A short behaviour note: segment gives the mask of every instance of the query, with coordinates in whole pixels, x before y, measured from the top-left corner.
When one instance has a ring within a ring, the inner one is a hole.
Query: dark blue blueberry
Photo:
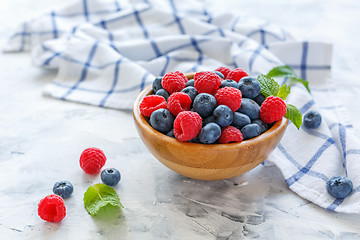
[[[201,117],[205,117],[210,116],[213,112],[217,105],[217,104],[216,100],[214,96],[207,93],[199,93],[195,98],[193,103],[193,107],[194,111],[198,113]]]
[[[333,177],[327,181],[326,186],[327,186],[327,190],[329,193],[331,195],[336,198],[345,198],[352,192],[353,186],[352,181],[346,177],[339,176],[335,176]]]
[[[249,124],[245,126],[241,129],[242,134],[245,140],[248,139],[250,139],[260,135],[261,133],[261,129],[259,125],[254,123],[253,124]]]
[[[215,123],[208,123],[202,128],[199,135],[199,139],[201,143],[207,144],[211,144],[213,143],[220,137],[221,133],[221,129],[219,125]]]
[[[266,98],[265,97],[261,92],[259,95],[254,98],[254,101],[258,103],[259,106],[261,106],[263,102],[264,102]]]
[[[269,125],[265,123],[260,119],[255,119],[254,121],[253,119],[251,123],[257,124],[259,125],[261,130],[261,134],[265,132],[269,129]]]
[[[189,86],[190,87],[186,87],[180,92],[183,92],[187,94],[187,96],[188,94],[190,98],[192,102],[193,102],[195,98],[198,94],[197,90],[193,87]]]
[[[165,133],[169,132],[173,127],[174,119],[173,115],[166,109],[158,109],[153,112],[150,117],[150,125],[156,130],[160,132]]]
[[[240,79],[239,84],[239,89],[241,90],[243,98],[250,98],[252,99],[259,95],[261,90],[261,86],[257,78],[251,76],[247,76]]]
[[[154,94],[157,95],[162,96],[167,100],[170,95],[165,89],[160,89]]]
[[[233,121],[231,125],[239,129],[239,130],[246,125],[250,124],[251,122],[250,118],[246,115],[242,113],[238,112],[234,112],[233,117]]]
[[[211,115],[203,119],[202,124],[202,126],[204,126],[209,123],[211,122],[215,122],[215,120],[214,115]]]
[[[170,131],[165,134],[168,136],[174,138],[176,138],[174,134],[174,129],[171,129]]]
[[[218,71],[214,71],[214,73],[216,73],[220,78],[224,79],[224,75],[220,72]]]
[[[70,197],[70,196],[73,192],[74,189],[72,184],[68,181],[59,181],[58,183],[57,181],[53,187],[53,193],[60,196],[64,199]]]
[[[162,79],[162,77],[156,77],[155,80],[154,79],[152,86],[153,84],[153,91],[155,94],[158,90],[163,88],[161,83]]]
[[[121,178],[120,172],[116,169],[114,168],[107,168],[109,169],[104,169],[101,173],[101,179],[103,183],[109,186],[114,186],[118,184]]]
[[[237,110],[238,112],[246,114],[251,120],[256,119],[258,119],[260,114],[260,107],[254,100],[247,98],[242,98],[241,105],[239,109]]]
[[[306,113],[303,120],[304,126],[310,129],[316,128],[320,126],[322,119],[321,115],[318,112],[314,111],[308,111],[310,112]]]
[[[220,88],[227,87],[233,87],[237,89],[238,89],[238,83],[236,81],[229,79],[224,79],[226,80],[222,80],[221,83]]]
[[[232,123],[233,119],[233,113],[231,109],[228,106],[224,105],[219,105],[218,108],[217,106],[213,112],[214,119],[215,121],[219,126],[224,127],[228,126]]]
[[[187,81],[185,87],[189,87],[190,86],[194,87],[194,79],[191,79]]]

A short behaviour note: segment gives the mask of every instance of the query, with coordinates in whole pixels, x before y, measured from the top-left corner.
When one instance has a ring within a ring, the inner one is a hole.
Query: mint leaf
[[[276,77],[297,77],[295,73],[292,69],[291,67],[287,66],[279,66],[270,70],[268,74],[266,75],[269,77],[275,78]]]
[[[277,95],[279,97],[284,100],[286,100],[287,97],[290,93],[290,86],[288,86],[285,84],[281,86]]]
[[[308,82],[303,80],[303,79],[296,77],[291,77],[290,79],[290,83],[295,83],[293,82],[298,83],[299,83],[303,84],[309,93],[310,93],[310,90],[308,86]]]
[[[108,206],[123,207],[117,194],[115,190],[112,188],[104,184],[99,183],[89,187],[85,193],[83,199],[85,208],[90,215],[95,216],[96,216],[101,209],[106,207]]]
[[[301,113],[294,105],[288,104],[287,105],[287,110],[285,116],[287,118],[297,127],[298,130],[301,127],[302,123],[302,117]]]
[[[269,96],[274,95],[272,96],[277,96],[279,89],[280,88],[278,83],[273,79],[269,77],[262,74],[260,74],[257,78],[260,83],[261,87],[261,92],[265,97],[266,98]]]

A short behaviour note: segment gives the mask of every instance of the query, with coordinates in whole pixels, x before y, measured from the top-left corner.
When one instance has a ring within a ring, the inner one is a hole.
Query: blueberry
[[[238,112],[246,114],[251,120],[256,119],[258,119],[260,114],[260,107],[254,100],[247,98],[243,98],[241,102],[241,105],[239,109],[237,110]]]
[[[326,184],[327,190],[329,193],[331,195],[336,198],[345,198],[352,192],[353,186],[352,181],[350,180],[346,177],[339,176],[335,176],[328,180]]]
[[[203,119],[202,124],[202,126],[204,126],[209,123],[214,122],[215,122],[215,120],[214,115],[211,115]]]
[[[194,79],[191,79],[187,81],[185,87],[189,87],[190,86],[194,87]]]
[[[265,132],[269,129],[269,125],[265,123],[260,119],[254,119],[256,120],[252,120],[251,123],[257,124],[259,125],[261,130],[261,134]]]
[[[220,78],[224,79],[224,75],[220,72],[218,71],[214,71],[214,73],[216,73]]]
[[[316,128],[320,126],[322,119],[321,115],[318,112],[314,111],[308,111],[310,112],[306,113],[303,120],[304,126],[310,129]]]
[[[242,113],[238,112],[234,112],[233,117],[233,121],[231,125],[239,129],[240,129],[246,125],[250,124],[251,122],[250,118],[246,115]]]
[[[170,95],[165,89],[160,89],[154,94],[157,95],[162,96],[167,100]]]
[[[220,88],[227,87],[233,87],[237,89],[239,88],[237,87],[239,87],[237,82],[233,80],[229,79],[224,79],[226,80],[222,80],[221,83]]]
[[[206,117],[211,115],[215,108],[216,108],[217,104],[216,100],[214,96],[207,93],[199,93],[195,98],[193,104],[193,109],[202,117]]]
[[[160,132],[165,133],[169,132],[173,127],[174,118],[172,114],[166,109],[157,109],[151,114],[150,119],[150,125],[156,130]]]
[[[198,94],[197,89],[196,91],[195,87],[194,87],[188,86],[190,87],[186,87],[180,92],[183,92],[187,94],[187,96],[188,94],[190,98],[192,102],[193,102],[195,98]]]
[[[174,129],[171,129],[170,131],[165,134],[168,136],[174,138],[176,138],[174,134]]]
[[[245,140],[248,139],[250,139],[260,135],[261,133],[261,129],[259,125],[254,123],[244,126],[241,130],[242,134]]]
[[[107,168],[109,169],[104,169],[101,173],[101,179],[103,183],[109,186],[113,186],[117,185],[121,178],[120,172],[117,169],[113,168]]]
[[[208,123],[202,128],[199,135],[199,139],[201,143],[207,144],[211,144],[213,143],[220,137],[221,133],[221,129],[219,125],[215,123]]]
[[[158,90],[163,88],[161,83],[162,79],[162,77],[156,77],[154,80],[152,86],[153,84],[153,91],[155,94]]]
[[[53,193],[60,196],[64,199],[70,197],[70,196],[73,192],[74,189],[72,184],[68,181],[59,181],[58,183],[57,181],[53,187]]]
[[[224,105],[219,105],[218,108],[217,106],[213,112],[215,123],[217,123],[219,126],[224,127],[228,126],[232,123],[233,119],[233,113],[231,109],[228,106]]]
[[[264,102],[266,98],[265,97],[261,92],[260,94],[253,99],[254,101],[258,103],[259,106],[261,106],[263,102]]]
[[[240,79],[239,84],[239,89],[241,90],[243,98],[250,98],[252,99],[259,95],[261,90],[261,86],[259,82],[255,77],[248,76]]]

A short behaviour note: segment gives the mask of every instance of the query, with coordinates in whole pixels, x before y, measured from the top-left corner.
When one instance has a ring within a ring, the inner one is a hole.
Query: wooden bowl
[[[134,104],[133,111],[134,121],[138,132],[143,142],[154,156],[163,164],[169,168],[180,174],[191,178],[203,180],[217,180],[228,179],[242,174],[252,169],[262,163],[275,148],[280,141],[287,127],[288,120],[285,118],[275,123],[269,130],[257,137],[252,139],[246,140],[240,143],[218,144],[206,144],[182,142],[167,136],[153,129],[139,111],[139,105],[142,99],[147,95],[152,94],[152,86],[150,85],[139,94]],[[189,79],[193,78],[194,73],[185,74]]]

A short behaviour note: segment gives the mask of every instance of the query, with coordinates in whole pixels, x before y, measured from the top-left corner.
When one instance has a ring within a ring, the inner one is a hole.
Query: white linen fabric
[[[273,67],[286,64],[293,68],[298,75],[309,82],[311,94],[301,85],[294,85],[287,101],[299,108],[303,115],[311,109],[320,112],[324,121],[318,129],[312,130],[301,127],[299,131],[290,123],[280,144],[269,157],[266,162],[275,164],[281,171],[289,187],[300,196],[324,208],[334,211],[354,213],[360,213],[360,165],[356,163],[360,153],[359,140],[355,137],[343,107],[336,98],[336,91],[331,82],[330,77],[332,48],[331,44],[296,40],[286,31],[265,21],[243,15],[212,10],[204,7],[203,2],[166,0],[148,1],[125,1],[81,0],[68,7],[48,13],[22,24],[9,39],[3,50],[7,52],[31,51],[34,64],[45,68],[58,69],[57,77],[43,89],[44,94],[60,99],[118,109],[131,109],[137,94],[157,76],[162,76],[167,72],[174,71],[191,72],[205,70],[213,70],[220,66],[243,69],[251,75],[255,76],[261,73],[266,73]],[[326,191],[326,181],[336,175],[347,176],[353,181],[354,189],[350,196],[344,199],[335,199]]]

